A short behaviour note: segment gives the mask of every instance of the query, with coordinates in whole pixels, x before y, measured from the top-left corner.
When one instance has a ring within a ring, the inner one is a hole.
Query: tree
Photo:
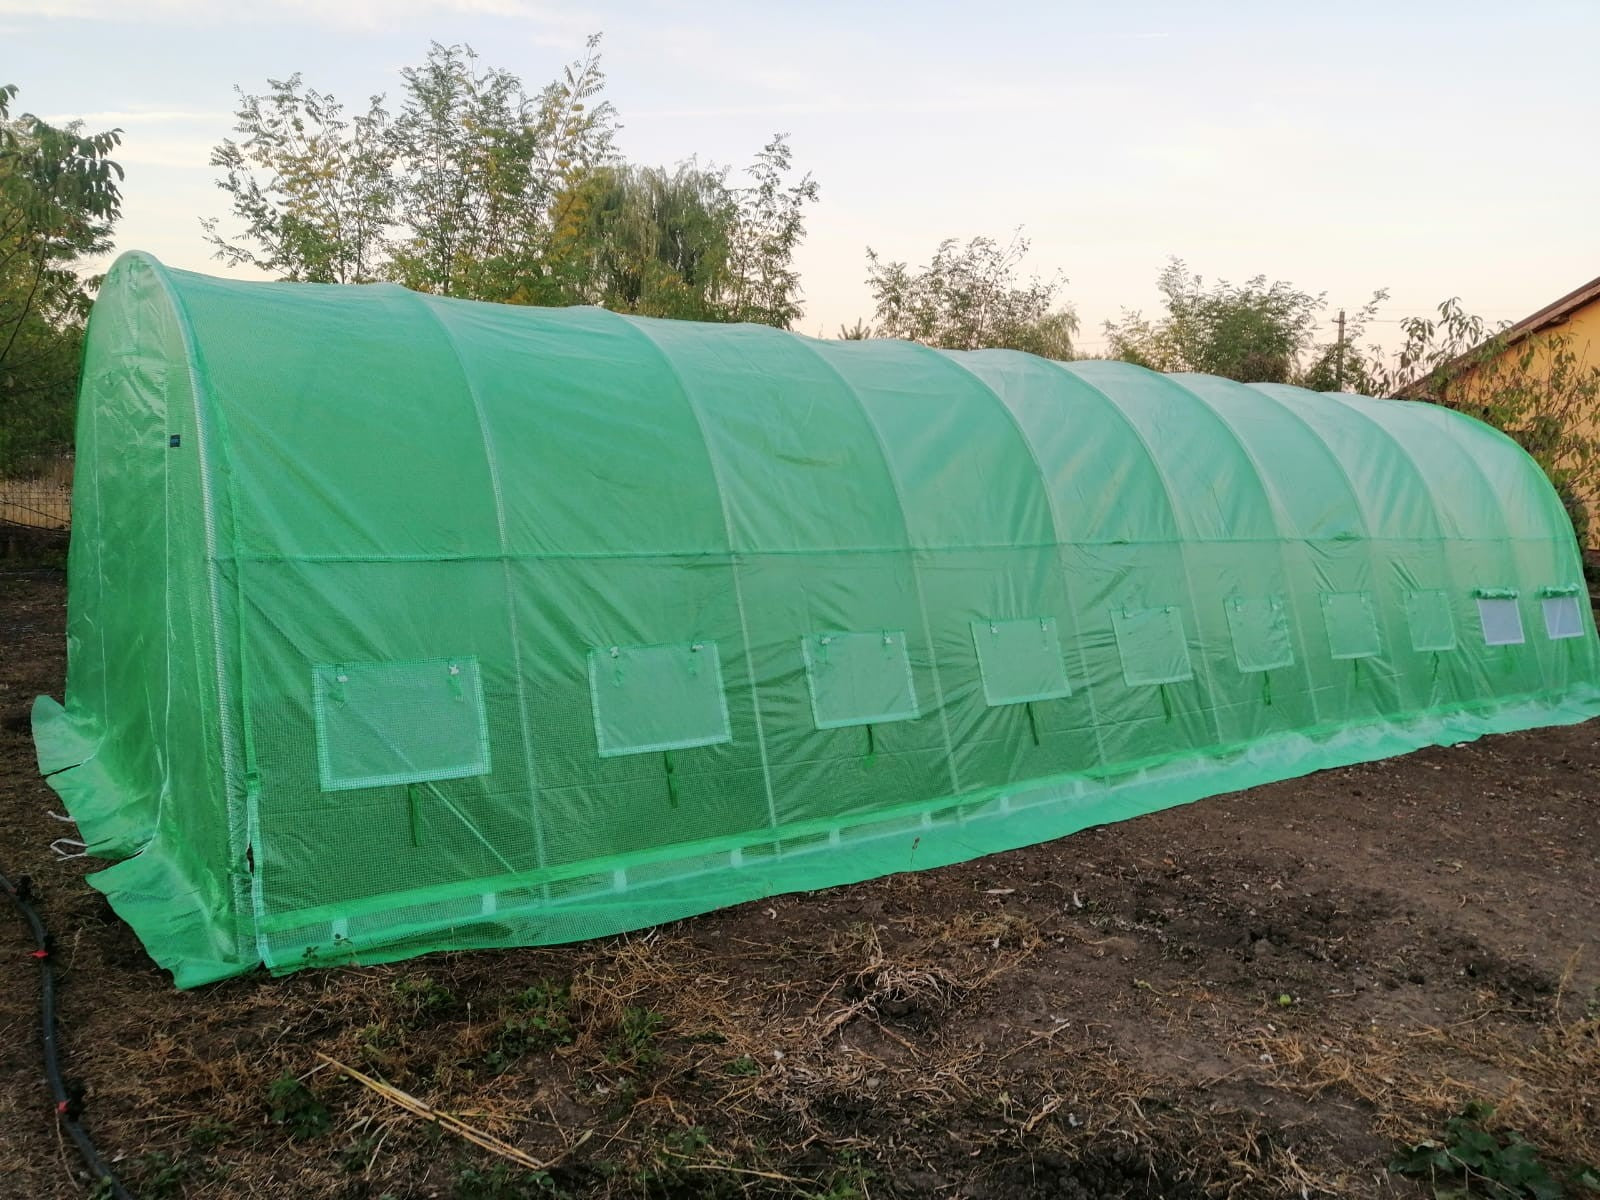
[[[760,151],[748,172],[755,183],[738,194],[738,203],[730,239],[731,296],[727,308],[729,319],[755,322],[787,329],[801,313],[799,276],[793,265],[793,255],[804,236],[804,206],[816,202],[819,186],[809,173],[793,183],[787,182],[793,155],[783,134],[774,135]]]
[[[791,152],[783,135],[774,135],[755,158],[748,187],[730,186],[727,170],[688,162],[671,169],[627,165],[615,154],[616,111],[602,96],[605,85],[597,34],[558,78],[532,96],[512,71],[482,67],[471,46],[433,43],[422,65],[403,69],[401,105],[392,121],[381,96],[373,97],[365,114],[348,119],[338,102],[292,76],[260,96],[241,94],[236,140],[223,141],[212,155],[243,231],[225,238],[212,220],[204,225],[219,258],[298,280],[350,282],[389,278],[415,290],[482,300],[529,304],[597,303],[621,311],[719,321],[751,320],[788,328],[800,312],[800,286],[792,260],[818,187],[808,174],[793,181]]]
[[[589,38],[585,54],[536,97],[528,97],[518,76],[501,69],[479,70],[471,47],[434,44],[423,67],[402,70],[407,95],[393,132],[399,165],[397,218],[404,230],[391,271],[396,280],[419,290],[490,300],[536,299],[552,229],[564,214],[555,210],[557,199],[572,192],[590,172],[611,161],[616,122],[610,102],[591,103],[604,87],[596,36]]]
[[[903,262],[884,262],[872,248],[867,249],[868,281],[876,305],[874,333],[881,337],[902,338],[945,349],[1010,348],[1059,359],[1070,358],[1079,320],[1070,305],[1055,306],[1056,295],[1066,279],[1059,273],[1044,280],[1036,276],[1020,283],[1016,275],[1030,244],[1018,231],[1005,246],[987,237],[976,237],[963,245],[953,238],[943,241],[926,267],[912,268]]]
[[[688,163],[671,170],[623,165],[598,169],[577,185],[563,203],[548,275],[561,286],[557,302],[591,303],[616,311],[643,315],[705,320],[726,319],[721,300],[728,283],[731,234],[737,220],[737,201],[725,185],[725,173]]]
[[[387,265],[387,234],[395,195],[391,171],[395,153],[382,96],[371,97],[366,113],[349,119],[335,97],[305,86],[298,72],[285,80],[270,80],[267,95],[246,95],[240,88],[236,130],[244,140],[226,139],[213,150],[210,163],[226,172],[217,185],[230,196],[233,215],[243,224],[243,233],[233,239],[219,234],[217,220],[201,220],[208,241],[229,266],[248,265],[289,280],[356,284],[382,278]]]
[[[617,164],[592,171],[557,199],[558,219],[545,271],[550,303],[594,303],[621,312],[709,321],[750,321],[788,328],[800,312],[800,287],[791,259],[804,233],[804,207],[816,198],[817,186],[808,176],[789,184],[790,151],[780,134],[765,145],[748,172],[755,182],[746,188],[730,186],[727,169],[687,162],[670,169]]]
[[[1589,364],[1574,334],[1559,327],[1514,339],[1507,324],[1492,329],[1480,318],[1466,312],[1457,298],[1439,304],[1436,317],[1408,318],[1400,323],[1404,340],[1393,366],[1374,370],[1374,393],[1430,401],[1465,412],[1498,428],[1517,441],[1546,472],[1571,517],[1580,542],[1587,544],[1591,510],[1600,498],[1600,433],[1594,422],[1600,408],[1600,364]]]
[[[1310,348],[1324,296],[1301,292],[1282,280],[1268,284],[1264,276],[1257,276],[1237,287],[1222,280],[1208,287],[1200,274],[1192,274],[1181,259],[1172,258],[1157,280],[1167,314],[1155,321],[1124,309],[1122,322],[1105,322],[1112,356],[1162,371],[1196,371],[1248,382],[1289,382],[1296,374],[1300,355]]]
[[[351,117],[333,96],[305,85],[300,74],[269,82],[265,95],[239,93],[235,139],[224,140],[211,154],[241,232],[225,237],[215,219],[201,222],[219,258],[231,265],[248,265],[289,280],[348,283],[393,279],[417,290],[495,300],[525,299],[539,288],[540,261],[547,247],[555,198],[586,172],[610,158],[616,118],[609,102],[591,103],[604,86],[596,37],[588,40],[586,54],[536,96],[529,97],[517,75],[498,69],[480,69],[471,47],[434,44],[422,66],[403,69],[404,97],[399,113],[391,119],[383,96],[372,96],[364,113]]]
[[[86,135],[78,122],[57,128],[26,112],[13,120],[9,111],[18,89],[0,85],[0,474],[24,473],[39,467],[50,453],[69,444],[83,327],[95,282],[78,273],[85,258],[110,251],[113,225],[120,214],[122,168],[109,157],[121,140],[119,129]]]

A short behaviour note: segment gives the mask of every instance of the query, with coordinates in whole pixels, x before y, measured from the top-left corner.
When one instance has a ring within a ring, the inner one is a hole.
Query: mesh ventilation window
[[[907,649],[907,640],[903,631],[884,631],[873,633],[827,632],[805,636],[801,641],[816,727],[824,729],[912,720],[919,715]]]
[[[1185,681],[1194,678],[1180,611],[1175,605],[1157,608],[1113,610],[1113,625],[1122,663],[1125,682],[1130,686],[1148,686]]]
[[[313,667],[314,716],[321,788],[326,792],[484,775],[490,772],[489,740],[479,664],[475,657],[423,661],[375,662],[320,665]]]
[[[1513,597],[1479,595],[1476,599],[1484,643],[1489,646],[1518,645],[1526,641],[1518,601]]]
[[[1578,596],[1545,596],[1541,602],[1547,637],[1552,640],[1582,637],[1584,633]]]
[[[1376,657],[1381,652],[1381,643],[1374,605],[1370,591],[1322,593],[1321,604],[1332,658],[1338,660]]]
[[[591,696],[598,749],[601,758],[727,743],[732,740],[717,643],[707,640],[666,645],[593,647],[588,656]]]
[[[1071,696],[1071,688],[1066,676],[1056,623],[1053,617],[1000,621],[974,621],[971,625],[986,702],[990,706],[1018,704]]]
[[[1456,633],[1446,591],[1436,589],[1412,591],[1406,595],[1406,614],[1413,650],[1420,653],[1453,651],[1457,645]]]
[[[1274,593],[1264,597],[1252,598],[1234,595],[1223,602],[1238,669],[1245,673],[1269,671],[1293,665],[1294,661],[1285,602],[1282,595]]]

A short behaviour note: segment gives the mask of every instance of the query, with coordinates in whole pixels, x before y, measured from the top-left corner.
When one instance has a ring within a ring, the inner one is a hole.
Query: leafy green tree
[[[109,157],[120,142],[120,130],[88,134],[76,122],[58,128],[26,112],[13,120],[9,111],[18,89],[0,85],[0,474],[25,473],[39,467],[50,453],[69,445],[82,333],[95,281],[79,274],[85,258],[110,251],[113,225],[120,214],[122,169]]]
[[[594,102],[605,86],[596,37],[592,37],[585,55],[535,97],[528,97],[518,76],[501,69],[480,70],[471,47],[434,44],[423,67],[404,69],[405,100],[393,130],[399,168],[397,219],[404,231],[394,258],[392,275],[417,290],[489,300],[537,299],[553,226],[561,218],[555,203],[590,173],[613,158],[615,112],[608,101]]]
[[[792,255],[803,237],[805,206],[815,200],[818,186],[807,176],[790,183],[790,152],[781,134],[767,143],[748,172],[754,182],[745,188],[730,185],[727,170],[688,162],[671,169],[620,164],[593,170],[558,200],[556,229],[545,277],[555,288],[548,303],[597,303],[615,311],[709,321],[750,321],[788,328],[800,312],[800,286]]]
[[[235,138],[220,143],[211,155],[240,231],[225,236],[214,219],[202,223],[218,257],[231,265],[249,265],[290,280],[349,283],[391,278],[417,290],[495,300],[525,299],[536,284],[552,224],[551,204],[581,175],[610,158],[616,119],[610,103],[592,101],[605,85],[595,38],[590,38],[585,55],[534,97],[510,71],[480,68],[471,47],[434,44],[422,66],[402,70],[404,93],[399,113],[392,118],[381,95],[372,97],[365,112],[351,117],[336,98],[306,85],[299,74],[271,81],[265,95],[239,93]]]
[[[523,115],[526,102],[519,78],[499,68],[479,71],[471,48],[434,43],[423,66],[402,69],[406,97],[395,123],[393,142],[398,156],[397,217],[405,229],[390,266],[393,277],[411,288],[448,295],[471,294],[480,289],[485,259],[506,253],[525,220],[521,202],[528,183],[529,140]]]
[[[601,168],[582,180],[564,201],[551,258],[550,278],[560,281],[560,301],[601,305],[613,311],[700,320],[726,319],[721,300],[728,285],[731,235],[738,217],[737,198],[726,188],[724,172],[702,169],[691,163],[671,169],[622,165]]]
[[[1382,354],[1376,348],[1358,349],[1366,327],[1389,292],[1381,289],[1346,318],[1342,338],[1319,324],[1318,315],[1324,308],[1327,293],[1309,294],[1284,281],[1270,282],[1260,274],[1239,287],[1222,280],[1209,285],[1179,258],[1172,258],[1157,280],[1165,314],[1153,320],[1139,312],[1124,310],[1121,322],[1105,322],[1112,357],[1162,371],[1196,371],[1248,382],[1290,382],[1318,391],[1343,391],[1371,394],[1378,383]]]
[[[1313,346],[1317,315],[1326,296],[1307,294],[1282,281],[1269,282],[1260,275],[1237,287],[1222,280],[1208,286],[1202,276],[1191,272],[1181,259],[1172,258],[1157,280],[1166,315],[1152,321],[1137,311],[1124,311],[1121,322],[1105,322],[1112,356],[1162,371],[1196,371],[1248,382],[1288,382],[1296,377],[1300,357]]]
[[[941,243],[928,265],[914,269],[903,262],[885,262],[872,248],[867,250],[868,280],[876,305],[874,334],[881,337],[902,338],[945,349],[1010,348],[1059,359],[1070,358],[1079,320],[1069,304],[1056,305],[1056,295],[1066,280],[1060,273],[1048,278],[1018,279],[1018,271],[1030,244],[1018,231],[1007,245],[982,236],[963,244],[952,238]]]
[[[805,207],[818,199],[818,185],[809,173],[789,183],[793,155],[784,135],[775,135],[760,151],[748,172],[754,183],[737,194],[738,202],[730,238],[730,273],[731,293],[726,307],[728,318],[790,328],[801,311],[799,277],[792,258],[804,236]]]
[[[230,196],[232,213],[243,229],[236,237],[223,236],[215,219],[201,221],[217,257],[232,266],[246,265],[296,281],[358,283],[382,278],[388,263],[388,234],[395,194],[391,172],[395,151],[382,96],[371,97],[366,113],[349,118],[336,98],[306,86],[297,72],[286,80],[270,80],[266,95],[247,95],[240,89],[235,129],[243,140],[226,139],[213,150],[210,163],[224,172],[217,185]]]
[[[212,155],[243,231],[230,239],[209,221],[205,229],[220,258],[294,279],[342,282],[390,279],[416,290],[483,300],[532,304],[593,303],[628,312],[721,321],[750,320],[788,327],[800,312],[800,286],[792,260],[818,187],[809,175],[793,179],[791,152],[782,134],[771,139],[755,158],[748,186],[732,186],[727,171],[690,162],[668,170],[622,163],[614,148],[618,116],[606,99],[597,34],[558,78],[532,95],[512,71],[482,67],[471,46],[433,44],[423,65],[404,69],[400,105],[392,121],[381,96],[373,98],[365,114],[349,119],[338,102],[292,76],[261,96],[241,94],[236,140],[224,141]]]

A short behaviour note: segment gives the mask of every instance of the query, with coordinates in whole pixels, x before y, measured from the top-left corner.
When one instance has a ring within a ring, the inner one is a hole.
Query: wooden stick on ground
[[[317,1056],[330,1066],[404,1110],[451,1131],[471,1143],[531,1170],[539,1171],[547,1168],[560,1159],[542,1162],[488,1133],[467,1124],[451,1114],[441,1111],[401,1090],[365,1074],[319,1051]],[[588,1138],[590,1131],[585,1131],[563,1154],[575,1148]]]

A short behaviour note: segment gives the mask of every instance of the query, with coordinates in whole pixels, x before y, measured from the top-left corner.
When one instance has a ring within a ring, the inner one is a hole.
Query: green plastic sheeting
[[[1248,785],[1505,730],[1580,721],[1600,712],[1595,633],[1570,524],[1537,465],[1497,431],[1441,408],[992,351],[949,354],[898,341],[819,341],[775,330],[452,301],[396,288],[243,283],[172,271],[137,253],[113,266],[91,319],[79,418],[65,707],[41,697],[34,715],[39,760],[96,855],[121,860],[91,877],[182,987],[266,966],[383,961],[437,949],[553,943],[628,930],[754,898],[951,863]]]

